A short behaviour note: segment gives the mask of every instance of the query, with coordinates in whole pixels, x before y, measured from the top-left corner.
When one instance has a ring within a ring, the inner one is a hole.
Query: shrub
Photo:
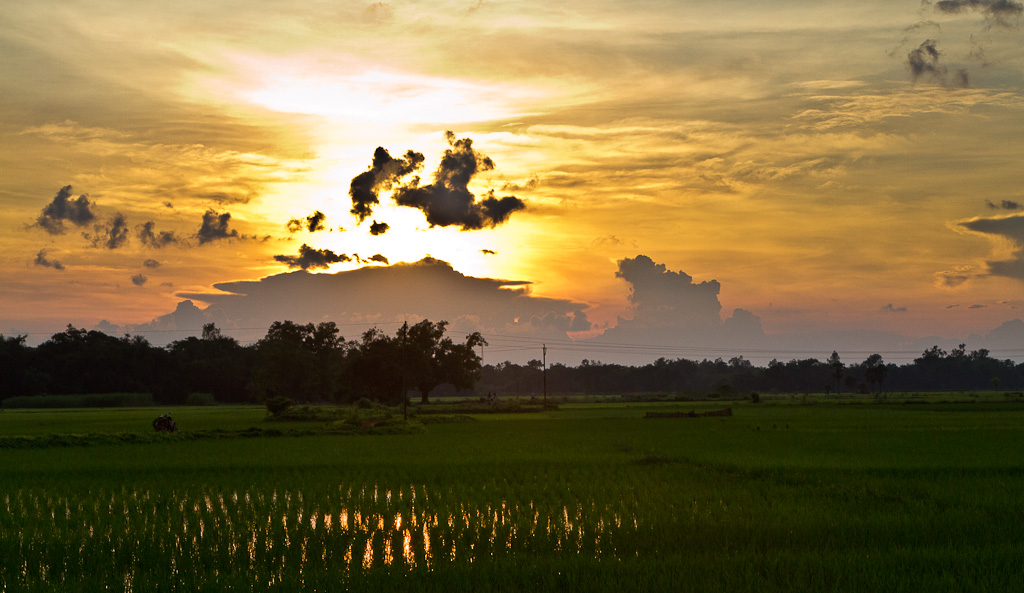
[[[294,402],[290,399],[281,396],[277,396],[272,398],[267,399],[265,404],[269,413],[275,416],[279,416],[290,408]]]
[[[190,393],[186,399],[185,404],[189,406],[211,406],[217,403],[213,393]]]
[[[753,391],[750,395],[750,399],[752,403],[760,403],[761,399],[759,393]]]

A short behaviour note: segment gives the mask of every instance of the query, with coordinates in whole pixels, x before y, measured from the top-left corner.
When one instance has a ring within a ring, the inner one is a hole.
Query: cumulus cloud
[[[185,300],[178,303],[174,311],[158,317],[147,323],[140,324],[117,325],[107,320],[100,321],[97,327],[100,331],[113,335],[129,333],[143,335],[150,331],[156,332],[149,336],[151,343],[164,343],[183,338],[189,335],[200,335],[204,323],[215,322],[220,327],[228,327],[229,323],[225,316],[217,309],[202,310],[190,300]]]
[[[131,277],[131,281],[134,285],[138,286],[142,286],[147,283],[148,278],[140,273]]]
[[[116,249],[124,246],[128,243],[129,237],[129,230],[126,218],[122,213],[117,213],[106,222],[106,223],[94,226],[93,234],[83,233],[83,236],[92,242],[93,247],[103,247],[109,249]]]
[[[374,220],[370,227],[370,234],[376,236],[381,235],[387,232],[390,227],[387,223]]]
[[[348,262],[353,259],[345,254],[339,254],[327,249],[315,249],[305,244],[300,247],[298,256],[278,255],[274,255],[274,260],[285,264],[292,268],[300,268],[304,270],[326,268],[335,263]]]
[[[267,327],[275,320],[291,319],[300,322],[330,319],[340,323],[388,323],[414,319],[448,320],[457,331],[479,331],[513,335],[567,339],[566,332],[588,330],[590,325],[583,310],[586,305],[565,300],[531,296],[528,282],[467,276],[458,272],[445,262],[430,257],[418,262],[366,267],[347,271],[314,274],[301,270],[271,276],[258,281],[221,283],[216,285],[218,292],[210,294],[184,294],[183,297],[209,303],[210,310],[221,311],[228,319],[226,327]]]
[[[382,263],[386,265],[390,263],[387,258],[381,254],[375,254],[366,259],[370,262]]]
[[[62,234],[67,230],[64,226],[64,220],[79,226],[83,226],[96,219],[92,209],[94,205],[89,200],[87,194],[82,194],[76,199],[71,199],[72,191],[72,185],[66,185],[60,189],[51,202],[45,206],[36,221],[36,225],[42,228],[51,234]]]
[[[361,222],[371,215],[374,205],[379,204],[378,191],[390,189],[401,178],[421,168],[425,158],[423,154],[408,150],[402,158],[394,159],[384,147],[378,147],[374,153],[370,169],[358,175],[352,179],[349,192],[353,205],[351,212]]]
[[[720,324],[721,305],[718,299],[720,284],[715,280],[694,283],[692,277],[681,271],[669,271],[664,264],[656,264],[649,256],[639,255],[634,258],[627,258],[619,261],[616,277],[624,279],[630,285],[629,300],[633,314],[632,324],[648,327],[705,327]]]
[[[488,192],[485,198],[477,203],[475,195],[468,190],[468,184],[477,173],[494,169],[494,163],[490,158],[474,150],[471,138],[457,139],[451,131],[445,133],[450,148],[446,150],[438,167],[433,176],[433,183],[421,186],[418,178],[414,178],[411,182],[395,189],[393,198],[397,204],[420,209],[426,216],[428,223],[432,226],[458,226],[465,230],[474,230],[488,227],[492,228],[506,221],[513,212],[525,209],[525,203],[515,196],[495,197],[493,190]]]
[[[39,266],[52,268],[61,271],[65,270],[64,265],[59,261],[55,260],[51,260],[46,257],[46,250],[40,250],[37,254],[34,260],[34,265]]]
[[[200,229],[197,233],[200,246],[213,241],[240,237],[237,230],[229,230],[228,225],[231,218],[231,214],[227,212],[220,214],[210,208],[204,213]]]
[[[160,267],[161,263],[159,261],[152,259],[147,259],[143,262],[143,266],[149,268],[154,269]]]
[[[153,221],[148,221],[136,227],[136,236],[144,246],[156,248],[161,248],[170,245],[180,243],[178,238],[173,231],[165,231],[155,232],[155,224]]]
[[[324,221],[326,220],[326,215],[318,210],[303,219],[294,218],[288,221],[287,226],[288,230],[293,233],[304,229],[311,233],[325,229]]]
[[[723,321],[721,316],[722,306],[718,297],[722,286],[715,280],[697,282],[683,271],[673,271],[644,255],[619,260],[616,276],[629,284],[628,298],[632,315],[629,319],[619,318],[615,326],[605,331],[598,341],[656,344],[660,346],[684,348],[737,346],[756,347],[764,342],[765,337],[760,318],[752,312],[742,309],[735,309],[731,317]]]

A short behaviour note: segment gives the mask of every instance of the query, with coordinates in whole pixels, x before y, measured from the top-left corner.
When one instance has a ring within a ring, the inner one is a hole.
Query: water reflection
[[[0,581],[10,586],[39,579],[56,585],[98,569],[114,571],[127,590],[134,588],[138,571],[169,570],[171,574],[194,575],[197,588],[221,574],[248,575],[265,583],[279,582],[284,574],[328,573],[342,576],[358,571],[385,569],[428,569],[442,563],[465,562],[518,554],[580,554],[613,558],[621,554],[615,539],[643,531],[635,511],[618,500],[607,503],[577,500],[518,501],[481,496],[479,492],[460,497],[450,490],[420,484],[391,489],[376,483],[363,486],[341,486],[334,492],[252,488],[223,491],[203,489],[158,490],[134,489],[53,495],[44,490],[24,489],[5,495],[0,510],[0,551],[7,556],[0,568]]]

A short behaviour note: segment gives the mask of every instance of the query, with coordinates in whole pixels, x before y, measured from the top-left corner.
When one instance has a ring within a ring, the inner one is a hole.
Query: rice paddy
[[[468,422],[431,424],[413,434],[371,436],[337,435],[153,442],[28,449],[0,449],[0,591],[522,591],[707,591],[1004,591],[1024,588],[1024,450],[1024,407],[1017,404],[875,406],[738,404],[729,418],[643,419],[646,410],[691,409],[696,405],[589,404],[536,414],[480,417]],[[28,411],[0,412],[0,428],[7,434],[40,434]],[[80,413],[48,411],[46,430],[74,432]],[[223,409],[171,410],[176,419],[196,414],[193,429],[208,429]],[[95,411],[91,426],[100,427],[103,413],[123,432],[136,411]],[[235,410],[241,419],[225,428],[249,427],[259,413],[252,408]],[[136,412],[148,424],[154,410]]]

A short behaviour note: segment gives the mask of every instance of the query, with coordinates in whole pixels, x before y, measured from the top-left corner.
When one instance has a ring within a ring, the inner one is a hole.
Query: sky
[[[145,335],[156,345],[181,338],[211,321],[246,344],[258,340],[273,320],[335,321],[349,340],[374,325],[389,331],[405,320],[446,319],[451,333],[481,331],[488,340],[484,362],[538,358],[547,343],[551,360],[641,363],[659,357],[825,358],[836,348],[852,363],[876,351],[892,362],[906,362],[933,344],[989,348],[997,358],[1024,358],[1024,4],[1017,0],[704,2],[430,0],[382,2],[4,0],[0,13],[0,333],[37,343],[68,326]]]

